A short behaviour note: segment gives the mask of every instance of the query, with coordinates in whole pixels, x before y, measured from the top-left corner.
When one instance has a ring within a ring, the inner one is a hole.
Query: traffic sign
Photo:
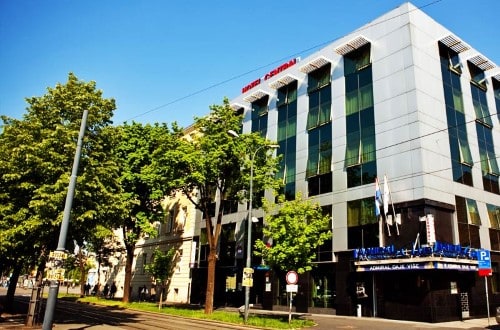
[[[294,271],[289,271],[286,275],[286,280],[287,284],[297,284],[298,280],[298,274]]]
[[[478,266],[479,276],[489,276],[492,274],[491,265],[491,261],[490,250],[480,249],[478,252]]]

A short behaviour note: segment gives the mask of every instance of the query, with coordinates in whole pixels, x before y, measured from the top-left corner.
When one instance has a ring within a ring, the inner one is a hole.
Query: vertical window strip
[[[471,85],[471,91],[473,102],[473,104],[476,116],[476,120],[482,123],[486,126],[491,127],[493,126],[486,99],[486,93],[475,85]]]
[[[463,99],[461,90],[454,87],[450,87],[452,88],[453,102],[454,103],[450,105],[455,109],[455,111],[459,112],[463,114],[465,113],[464,110]]]
[[[468,144],[467,137],[463,135],[460,131],[458,134],[458,140],[460,156],[460,163],[467,165],[471,167],[473,166],[473,162],[471,153],[470,148]]]
[[[476,201],[468,198],[466,200],[469,219],[469,223],[471,224],[480,226],[481,225],[481,221],[478,210]]]
[[[445,47],[440,42],[441,69],[443,81],[443,87],[446,105],[451,111],[447,111],[448,128],[450,143],[450,149],[452,157],[452,168],[454,181],[465,184],[472,185],[472,181],[468,182],[463,180],[464,175],[462,166],[454,166],[455,161],[464,165],[472,167],[473,161],[468,141],[464,112],[463,99],[459,76],[462,73],[450,67],[450,59],[454,58],[458,58],[457,54],[453,54],[451,50]],[[458,153],[454,153],[454,146],[458,146]]]
[[[348,227],[353,227],[376,223],[377,221],[374,212],[375,207],[373,198],[366,198],[364,199],[356,200],[347,202],[347,223]]]
[[[345,158],[345,168],[352,166],[357,165],[361,163],[361,151],[362,149],[361,144],[361,140],[359,137],[359,132],[353,132],[347,135],[346,153]]]
[[[488,215],[490,222],[490,227],[496,229],[500,229],[500,206],[498,206],[490,204],[485,204],[487,205],[487,209]]]
[[[455,196],[456,215],[458,223],[462,223],[467,224],[468,222],[467,214],[467,210],[465,198],[464,198],[460,196]]]

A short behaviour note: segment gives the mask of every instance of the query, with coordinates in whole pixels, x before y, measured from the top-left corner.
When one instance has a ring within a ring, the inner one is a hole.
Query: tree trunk
[[[213,311],[214,287],[215,289],[215,273],[217,258],[217,252],[216,248],[211,247],[209,253],[208,259],[207,282],[206,292],[205,307],[205,314],[211,314]]]
[[[163,300],[163,284],[160,288],[160,293],[159,306],[159,310],[163,309],[162,308]]]
[[[17,285],[21,269],[20,270],[20,266],[16,265],[13,270],[6,296],[5,305],[5,310],[9,312],[13,312],[14,302],[14,298]]]
[[[125,273],[124,286],[122,302],[127,303],[130,301],[131,290],[130,285],[131,285],[132,273],[132,264],[134,256],[133,253],[133,247],[131,248],[127,246],[126,248],[127,254],[127,256],[125,266]]]
[[[77,254],[79,268],[80,270],[80,297],[84,297],[85,296],[86,276],[87,275],[85,272],[85,259],[80,248],[78,255]]]

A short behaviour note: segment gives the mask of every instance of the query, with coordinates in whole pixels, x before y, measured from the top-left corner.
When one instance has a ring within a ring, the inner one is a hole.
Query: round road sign
[[[298,280],[298,274],[294,271],[289,271],[286,275],[286,280],[287,284],[297,284]]]

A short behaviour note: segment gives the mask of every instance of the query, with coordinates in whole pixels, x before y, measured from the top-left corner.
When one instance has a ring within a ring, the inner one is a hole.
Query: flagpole
[[[381,199],[382,199],[378,177],[376,177],[375,188],[375,212],[377,219],[379,223],[379,246],[382,247],[384,246],[384,238],[383,223],[383,219],[382,215],[380,211],[381,203]]]
[[[387,189],[389,190],[390,204],[391,204],[394,217],[394,221],[396,228],[397,235],[399,236],[400,233],[399,232],[398,224],[396,220],[397,218],[395,211],[393,202],[392,198],[392,194],[391,189]],[[388,183],[387,184],[388,186]]]
[[[388,192],[389,192],[386,173],[385,175],[384,173],[384,186],[383,201],[384,213],[384,217],[389,237],[391,236],[390,225],[388,222],[389,196]]]

